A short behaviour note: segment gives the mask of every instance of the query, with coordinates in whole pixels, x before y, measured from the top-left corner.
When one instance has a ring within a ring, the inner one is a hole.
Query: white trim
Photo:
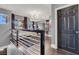
[[[45,34],[45,36],[51,37],[53,36],[49,34]]]
[[[52,37],[52,35],[48,35],[48,37]]]
[[[8,45],[7,50],[7,55],[11,55],[11,51],[10,46],[12,44]]]
[[[57,49],[57,47],[53,44],[51,44],[51,48]]]
[[[58,40],[57,35],[57,10],[58,10],[71,6],[76,4],[69,4],[71,5],[67,5],[59,7],[55,9],[55,45],[54,46],[52,45],[53,48],[58,48],[57,44],[58,45],[57,41],[58,42],[57,38]]]

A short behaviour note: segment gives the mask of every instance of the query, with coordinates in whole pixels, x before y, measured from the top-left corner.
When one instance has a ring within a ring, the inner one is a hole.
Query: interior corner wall
[[[16,15],[15,13],[15,20],[24,20],[24,17],[19,15]]]
[[[10,37],[11,31],[11,12],[8,10],[7,10],[0,8],[0,13],[5,14],[7,17],[7,23],[5,24],[0,24],[0,47],[6,46],[10,44],[10,40],[11,36]]]
[[[52,26],[51,31],[51,36],[52,34],[51,41],[51,47],[57,49],[56,37],[55,39],[56,36],[57,38],[56,34],[55,30],[56,32],[55,27],[55,23],[56,25],[55,20],[56,20],[55,17],[56,17],[55,14],[55,9],[66,5],[68,4],[52,4],[51,7],[51,16],[52,14],[51,18],[52,18],[51,24],[52,22],[51,28]]]

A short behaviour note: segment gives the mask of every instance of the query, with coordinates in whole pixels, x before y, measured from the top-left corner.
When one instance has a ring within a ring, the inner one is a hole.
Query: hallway
[[[67,5],[65,4],[44,4],[46,5],[40,4],[35,5],[27,4],[29,5],[23,4],[24,5],[17,4],[19,5],[15,4],[10,5],[4,4],[3,4],[1,5],[0,6],[1,7],[0,10],[0,39],[1,37],[0,42],[0,55],[30,55],[74,55],[78,54],[79,52],[79,25],[78,27],[79,23],[78,24],[79,20],[77,14],[78,16],[78,6],[79,6],[78,4],[73,6],[71,5],[67,6],[68,7],[63,7],[63,11],[61,8],[58,7],[66,6]],[[53,48],[57,48],[58,47],[61,49],[55,49]],[[5,46],[7,46],[7,48],[2,48]],[[51,46],[52,44],[52,48]],[[75,52],[76,54],[74,54]],[[2,37],[3,36],[5,37]],[[53,38],[50,38],[51,37]],[[71,53],[72,52],[74,53]]]

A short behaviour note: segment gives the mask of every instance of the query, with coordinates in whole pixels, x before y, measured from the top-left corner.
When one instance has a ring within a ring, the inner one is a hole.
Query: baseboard
[[[51,38],[53,36],[51,35],[44,35],[47,36]]]
[[[54,44],[51,44],[51,48],[57,49],[57,45],[56,47]]]
[[[48,35],[48,37],[52,37],[52,35]]]

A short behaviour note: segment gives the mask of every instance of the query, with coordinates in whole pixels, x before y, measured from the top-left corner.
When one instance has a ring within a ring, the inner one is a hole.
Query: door
[[[73,5],[75,6],[71,6],[57,11],[58,15],[58,46],[59,48],[67,50],[71,52],[78,53],[79,53],[78,50],[78,32],[79,34],[78,27],[78,5]]]

